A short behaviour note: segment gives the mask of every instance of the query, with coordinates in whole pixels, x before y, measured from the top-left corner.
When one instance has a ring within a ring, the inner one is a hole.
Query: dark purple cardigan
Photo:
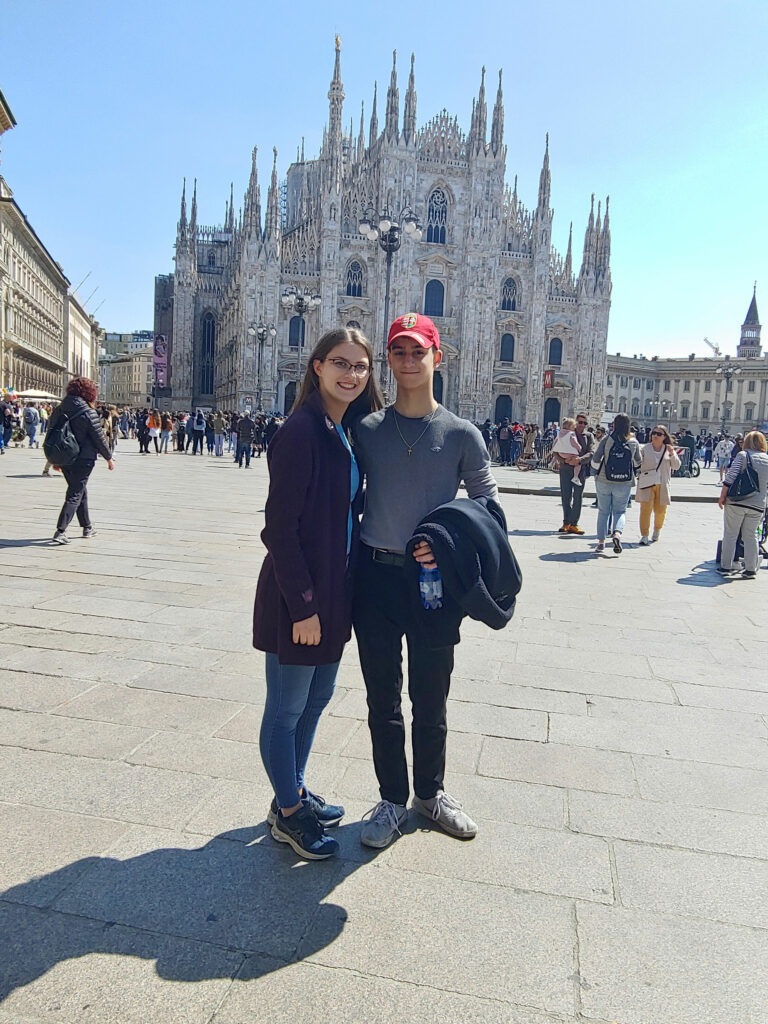
[[[253,645],[258,649],[277,654],[280,662],[286,665],[320,665],[338,661],[351,634],[351,569],[358,531],[358,515],[353,515],[352,548],[347,566],[347,533],[350,498],[350,457],[317,391],[278,430],[268,447],[270,486],[265,511],[265,526],[261,537],[267,549],[257,586],[254,610]],[[319,616],[322,633],[321,644],[314,646],[293,644],[292,625],[315,614]]]

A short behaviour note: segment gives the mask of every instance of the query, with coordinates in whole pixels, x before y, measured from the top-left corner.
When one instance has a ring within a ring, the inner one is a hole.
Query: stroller
[[[762,558],[768,559],[768,505],[763,515],[758,539],[759,545],[759,553]],[[739,536],[736,543],[734,558],[735,563],[744,558],[744,549],[742,537]],[[722,541],[718,541],[716,553],[716,565],[721,565],[721,557]]]

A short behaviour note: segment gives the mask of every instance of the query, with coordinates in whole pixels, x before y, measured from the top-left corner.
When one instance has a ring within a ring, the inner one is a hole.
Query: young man
[[[584,530],[578,526],[581,513],[584,484],[589,472],[589,467],[596,445],[593,434],[587,430],[588,422],[586,415],[581,413],[576,416],[576,435],[581,451],[580,456],[558,456],[561,463],[559,472],[561,496],[563,511],[563,524],[557,532],[569,534],[583,535]],[[573,486],[573,468],[581,464],[580,476],[582,487]]]
[[[456,837],[472,838],[478,827],[443,788],[447,737],[446,706],[454,660],[453,646],[429,649],[414,626],[409,610],[412,599],[404,566],[406,545],[422,517],[440,505],[455,499],[462,478],[470,497],[498,497],[484,440],[475,426],[445,410],[433,397],[433,376],[442,359],[439,333],[428,317],[412,313],[398,318],[389,329],[388,360],[398,386],[395,405],[365,417],[356,429],[356,454],[367,479],[366,501],[361,530],[361,551],[356,575],[353,619],[367,695],[374,761],[381,799],[366,817],[360,837],[364,845],[379,848],[389,845],[406,820],[409,783],[405,753],[405,731],[401,708],[403,634],[408,644],[408,689],[413,711],[413,808]],[[428,544],[417,546],[413,557],[423,565],[435,565]]]

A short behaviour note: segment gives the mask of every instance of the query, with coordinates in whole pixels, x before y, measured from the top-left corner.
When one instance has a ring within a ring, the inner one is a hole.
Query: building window
[[[649,418],[652,414],[652,404],[650,400],[646,400],[644,408],[644,416]]]
[[[680,415],[681,419],[689,419],[689,413],[690,407],[688,403],[683,403],[681,406],[681,411]]]
[[[214,394],[214,374],[216,331],[216,324],[214,316],[209,312],[203,317],[202,326],[201,377],[200,384],[201,394],[210,395]]]
[[[633,380],[633,389],[638,390],[639,390],[641,385],[640,378],[636,377]]]
[[[515,340],[513,335],[506,333],[501,337],[500,360],[504,362],[513,362],[515,357]]]
[[[297,349],[303,347],[305,338],[305,322],[302,316],[293,316],[290,321],[289,326],[289,347]]]
[[[606,380],[606,385],[610,387],[613,383],[613,380],[611,375],[607,375]]]
[[[627,405],[627,398],[622,396],[619,400],[619,406],[618,411],[621,412],[626,413]]]
[[[510,277],[503,282],[501,297],[501,309],[507,311],[514,311],[517,307],[517,285],[514,279]]]
[[[424,308],[425,315],[430,316],[442,317],[444,314],[444,286],[442,282],[437,280],[432,280],[427,283],[425,291]]]
[[[745,420],[750,422],[754,420],[755,405],[750,403],[745,406],[744,412]]]
[[[211,250],[208,255],[208,267],[215,267],[216,263],[215,258],[215,253]]]
[[[613,405],[614,403],[613,396],[607,396],[605,405],[606,411],[613,411]]]
[[[633,398],[631,405],[631,416],[639,416],[639,410],[640,406],[639,399]]]
[[[710,417],[710,406],[707,402],[706,404],[702,405],[701,414],[701,418],[704,420],[708,420]]]
[[[751,380],[749,381],[748,382],[748,386],[747,390],[752,393],[755,392],[756,388],[756,382],[755,380]]]
[[[671,389],[671,382],[667,379],[664,383],[664,391],[668,393]]]
[[[647,391],[652,391],[654,386],[654,383],[652,379],[648,379],[645,386]]]
[[[562,355],[563,345],[561,339],[557,338],[553,338],[550,342],[549,347],[549,352],[548,361],[549,365],[562,365]]]
[[[707,392],[711,392],[712,388],[712,383],[710,380],[706,380],[704,384],[704,391]]]
[[[427,232],[426,241],[429,243],[446,244],[447,207],[447,198],[445,192],[437,187],[431,194],[428,201]]]
[[[620,387],[624,388],[627,387],[628,383],[628,377],[624,376],[620,376]]]
[[[690,380],[685,380],[683,384],[683,391],[686,392],[690,392],[691,388],[691,384]]]
[[[346,280],[346,295],[352,297],[361,297],[363,294],[363,289],[364,275],[362,265],[356,260],[352,260],[347,267]]]

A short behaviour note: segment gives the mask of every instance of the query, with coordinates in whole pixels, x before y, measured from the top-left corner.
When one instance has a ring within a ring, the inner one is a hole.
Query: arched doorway
[[[495,423],[499,423],[505,418],[512,419],[512,400],[510,395],[499,395],[495,403],[494,420]]]
[[[433,378],[433,396],[437,402],[442,403],[443,399],[443,390],[444,384],[442,374],[440,371],[435,371]]]
[[[559,399],[552,397],[546,399],[544,409],[543,424],[545,428],[550,422],[560,422],[561,403]]]
[[[286,384],[284,396],[284,404],[283,411],[286,416],[289,414],[293,406],[296,396],[296,381],[291,381]]]

